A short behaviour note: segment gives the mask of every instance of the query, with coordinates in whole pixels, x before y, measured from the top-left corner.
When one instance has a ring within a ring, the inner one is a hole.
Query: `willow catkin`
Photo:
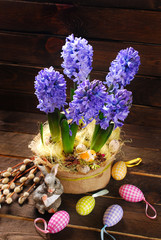
[[[13,200],[12,201],[12,197],[11,199],[10,197],[6,199],[6,203],[9,204],[11,204]]]
[[[3,184],[7,184],[9,182],[9,178],[7,177],[3,179],[2,182]]]

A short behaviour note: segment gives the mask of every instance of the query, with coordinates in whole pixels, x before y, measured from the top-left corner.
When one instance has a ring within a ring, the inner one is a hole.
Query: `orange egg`
[[[93,150],[89,150],[85,152],[80,154],[79,157],[87,162],[91,162],[94,161],[94,160],[96,156],[96,152]]]

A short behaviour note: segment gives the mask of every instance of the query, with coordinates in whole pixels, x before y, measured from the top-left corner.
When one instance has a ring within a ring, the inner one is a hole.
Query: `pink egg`
[[[119,193],[122,198],[127,201],[132,202],[139,202],[143,200],[145,200],[145,198],[142,191],[140,189],[133,185],[127,184],[123,185],[122,185],[119,190]]]
[[[70,216],[69,218],[69,214],[65,211],[59,211],[55,213],[50,219],[48,223],[48,227],[47,228],[50,233],[56,233],[62,230],[66,227],[69,222]]]

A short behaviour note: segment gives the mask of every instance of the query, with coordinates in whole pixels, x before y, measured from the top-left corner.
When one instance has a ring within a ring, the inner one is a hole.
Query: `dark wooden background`
[[[69,34],[73,33],[77,36],[86,37],[94,49],[94,57],[92,78],[104,80],[111,62],[116,56],[119,50],[131,46],[140,52],[141,62],[140,70],[128,89],[133,91],[133,106],[122,130],[125,140],[123,150],[118,157],[118,160],[130,160],[139,156],[143,159],[142,164],[134,168],[129,168],[126,178],[122,181],[116,181],[112,179],[107,187],[109,194],[96,199],[96,206],[92,213],[84,218],[79,216],[75,210],[75,204],[83,195],[75,195],[63,194],[61,209],[67,210],[70,214],[70,224],[62,232],[52,235],[46,239],[56,239],[91,240],[100,239],[100,230],[103,226],[102,217],[106,207],[118,202],[124,209],[124,218],[120,223],[108,230],[119,240],[161,240],[161,156],[161,0],[60,0],[0,0],[0,170],[6,169],[10,165],[12,166],[27,157],[32,157],[28,144],[39,130],[38,122],[46,121],[46,116],[35,109],[38,103],[34,91],[34,82],[35,76],[40,69],[52,65],[57,69],[62,71],[60,67],[62,60],[60,56],[61,48]],[[33,223],[34,219],[40,216],[34,206],[32,195],[27,203],[20,207],[16,200],[11,206],[4,204],[0,210],[0,240],[25,240],[32,239],[37,240],[44,239],[35,230]],[[134,184],[142,190],[147,200],[156,208],[158,215],[157,219],[151,220],[145,216],[145,204],[125,202],[119,195],[118,190],[121,185],[127,183]],[[48,220],[50,216],[46,215],[44,219]],[[72,84],[68,79],[68,87]]]
[[[36,108],[37,100],[34,94],[34,77],[41,68],[48,67],[52,65],[59,71],[62,60],[60,57],[61,48],[65,41],[65,37],[72,33],[76,36],[86,37],[94,49],[94,57],[92,77],[97,79],[104,80],[111,62],[116,56],[118,51],[124,48],[131,46],[138,50],[141,58],[141,65],[138,74],[131,84],[128,89],[133,91],[133,106],[130,114],[126,122],[140,125],[161,126],[161,26],[161,1],[151,0],[126,0],[122,1],[114,0],[56,0],[0,0],[0,109],[7,110],[30,112],[39,112]],[[68,86],[72,83],[68,79]]]

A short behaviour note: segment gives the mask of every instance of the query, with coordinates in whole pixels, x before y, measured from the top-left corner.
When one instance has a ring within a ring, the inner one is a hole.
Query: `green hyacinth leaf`
[[[98,132],[97,131],[97,136],[96,136],[94,141],[91,145],[91,149],[95,151],[95,152],[99,152],[100,150],[104,145],[107,141],[111,134],[114,128],[114,122],[111,122],[109,126],[106,130],[100,128]]]
[[[78,129],[78,127],[74,122],[70,127],[69,129],[69,125],[66,119],[63,119],[61,122],[61,130],[62,140],[64,152],[68,154],[73,152],[74,144],[75,137]],[[70,136],[70,131],[73,134],[71,135]]]
[[[52,141],[55,142],[59,141],[60,139],[60,132],[61,134],[60,125],[60,113],[59,109],[54,109],[56,110],[52,113],[48,113],[48,119],[49,127],[51,135]]]

